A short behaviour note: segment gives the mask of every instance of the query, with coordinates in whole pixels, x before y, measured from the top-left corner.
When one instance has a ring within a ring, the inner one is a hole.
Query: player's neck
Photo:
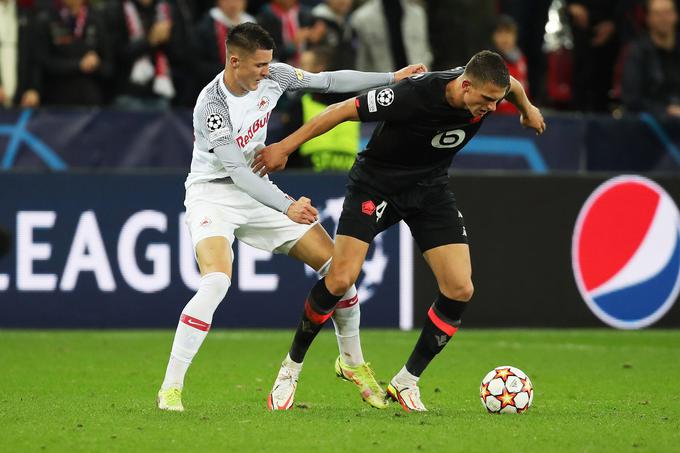
[[[456,108],[465,108],[465,105],[463,101],[462,78],[460,77],[446,84],[445,97],[450,106]]]
[[[248,93],[248,91],[242,88],[238,83],[233,73],[228,70],[224,71],[223,81],[227,89],[232,95],[240,97]]]

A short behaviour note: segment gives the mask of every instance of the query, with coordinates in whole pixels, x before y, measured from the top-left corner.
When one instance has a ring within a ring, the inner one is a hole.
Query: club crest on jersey
[[[223,118],[220,114],[216,113],[212,113],[207,117],[206,124],[210,131],[214,131],[219,129],[223,127],[225,123]]]
[[[385,107],[391,105],[393,101],[395,96],[393,90],[389,88],[386,88],[382,90],[377,94],[377,101],[380,105]]]
[[[270,103],[270,101],[268,97],[264,96],[258,101],[258,108],[260,111],[264,111],[269,107]]]

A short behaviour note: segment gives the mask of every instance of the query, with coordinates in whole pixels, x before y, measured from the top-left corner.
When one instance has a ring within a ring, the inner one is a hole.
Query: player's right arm
[[[408,121],[416,116],[421,100],[418,96],[417,88],[407,81],[403,81],[398,84],[372,90],[355,98],[331,105],[280,142],[270,145],[259,151],[253,162],[253,168],[255,172],[269,172],[282,170],[285,166],[289,155],[302,144],[328,131],[337,125],[345,121],[360,121],[364,122],[385,121]]]
[[[258,152],[253,161],[253,171],[257,173],[267,173],[282,170],[285,166],[289,155],[303,143],[328,131],[337,125],[347,120],[358,121],[359,117],[354,97],[342,102],[331,105],[283,140],[268,146]]]

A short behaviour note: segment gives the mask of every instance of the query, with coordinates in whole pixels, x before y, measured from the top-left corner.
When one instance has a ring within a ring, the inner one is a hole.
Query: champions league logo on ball
[[[385,252],[382,234],[378,234],[372,243],[373,253],[368,255],[362,267],[363,278],[357,283],[357,287],[360,303],[366,303],[375,293],[376,288],[382,283],[384,273],[388,265],[389,259]],[[319,209],[319,219],[320,223],[331,221],[333,226],[325,229],[333,236],[335,236],[341,213],[344,200],[344,196],[339,198],[329,198],[322,209]],[[305,271],[308,276],[316,276],[316,273],[309,267],[305,265]]]
[[[577,219],[572,242],[572,265],[578,289],[588,306],[599,319],[612,326],[623,329],[636,329],[648,326],[660,319],[673,305],[680,290],[680,214],[677,207],[669,195],[659,185],[648,179],[636,176],[621,176],[610,180],[598,187],[586,201]]]

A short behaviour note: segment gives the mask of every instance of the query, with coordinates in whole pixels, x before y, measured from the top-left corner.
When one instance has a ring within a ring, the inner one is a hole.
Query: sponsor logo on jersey
[[[410,78],[414,80],[417,80],[425,76],[427,74],[423,73],[416,73],[418,74],[411,75]]]
[[[250,125],[246,132],[236,137],[235,141],[240,148],[244,148],[259,130],[265,128],[271,115],[271,111],[264,116],[258,119]]]
[[[258,102],[258,109],[261,111],[266,111],[270,104],[270,100],[267,96],[263,96]]]
[[[636,329],[648,326],[661,318],[673,305],[680,290],[680,214],[676,205],[664,189],[649,179],[637,176],[621,176],[609,180],[598,187],[587,199],[577,219],[572,240],[572,265],[577,286],[587,305],[600,320],[614,327],[626,329]]]
[[[218,113],[211,113],[206,120],[206,124],[209,130],[213,131],[217,130],[221,128],[226,124],[222,116]]]
[[[375,96],[376,94],[376,90],[370,90],[367,94],[367,103],[368,111],[371,112],[376,112],[377,108]]]
[[[210,218],[206,217],[204,217],[201,221],[199,225],[201,226],[199,227],[205,227],[211,224],[212,222]]]
[[[457,129],[456,130],[452,130],[441,132],[434,136],[431,142],[431,145],[436,148],[453,148],[460,145],[465,140],[466,136],[465,130]]]
[[[294,68],[294,71],[296,75],[296,78],[300,81],[302,81],[304,77],[304,74],[302,70],[297,68]]]
[[[377,101],[380,105],[385,107],[391,105],[394,100],[395,96],[393,90],[389,88],[385,88],[378,93],[376,97]]]
[[[376,207],[375,203],[371,200],[366,201],[362,202],[362,213],[363,213],[370,216],[371,215],[375,212],[376,208]]]

